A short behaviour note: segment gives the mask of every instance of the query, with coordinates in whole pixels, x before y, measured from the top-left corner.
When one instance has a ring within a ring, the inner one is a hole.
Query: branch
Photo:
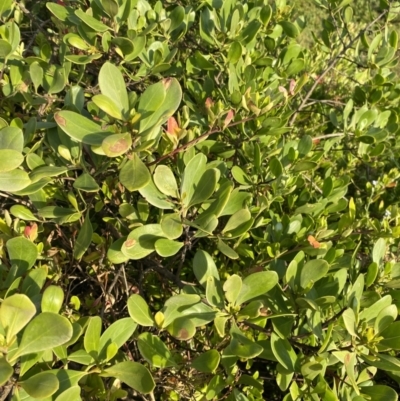
[[[196,138],[181,146],[169,153],[161,157],[154,161],[147,163],[147,166],[151,166],[171,157],[179,153],[196,144],[202,140],[215,133],[221,132],[223,129],[218,127],[214,129],[211,128],[205,133]],[[230,124],[225,128],[229,128],[241,124],[245,122],[255,120],[260,116],[252,116],[254,117],[249,117]]]
[[[289,126],[293,125],[296,119],[299,112],[306,106],[307,102],[322,79],[327,75],[329,71],[333,69],[337,63],[347,51],[351,48],[355,41],[359,39],[363,33],[370,29],[374,24],[387,14],[388,10],[385,10],[362,30],[360,32],[357,36],[348,43],[348,45],[343,48],[341,52],[334,57],[330,62],[328,66],[316,80],[304,98],[302,102],[293,115],[289,122]]]

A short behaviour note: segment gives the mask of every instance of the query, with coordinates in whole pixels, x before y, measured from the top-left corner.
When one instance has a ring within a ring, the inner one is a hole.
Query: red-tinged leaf
[[[176,137],[179,137],[180,131],[181,133],[181,129],[178,124],[178,123],[174,117],[170,117],[168,120],[167,125],[167,133]]]
[[[26,226],[24,230],[24,236],[33,242],[37,237],[38,235],[38,227],[36,223],[32,223],[30,226]]]
[[[232,120],[233,120],[234,116],[235,115],[233,110],[229,110],[229,111],[226,116],[224,122],[224,128],[225,128],[229,125]]]
[[[294,94],[294,90],[296,86],[296,81],[293,79],[290,80],[289,88],[289,92],[292,97]]]
[[[209,97],[208,97],[205,102],[205,105],[207,109],[211,108],[214,104],[213,100]]]

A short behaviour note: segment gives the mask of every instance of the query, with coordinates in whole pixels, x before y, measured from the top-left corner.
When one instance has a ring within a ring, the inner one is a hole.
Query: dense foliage
[[[394,23],[400,13],[399,1],[380,0],[367,16],[358,2],[349,0],[314,0],[323,21],[303,47],[300,34],[307,26],[307,10],[282,0],[221,1],[65,0],[56,2],[0,0],[0,196],[3,214],[0,220],[0,400],[49,401],[96,400],[314,400],[397,401],[400,382],[400,320],[400,239],[399,177],[400,85],[396,71],[398,36]]]

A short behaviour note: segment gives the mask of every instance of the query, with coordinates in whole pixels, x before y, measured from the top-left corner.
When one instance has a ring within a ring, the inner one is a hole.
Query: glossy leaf
[[[128,317],[120,319],[111,324],[104,332],[101,336],[98,347],[99,353],[99,358],[101,359],[105,357],[106,350],[107,346],[112,343],[116,344],[117,348],[121,348],[123,344],[124,344],[130,339],[134,332],[138,324]]]
[[[132,144],[132,140],[131,136],[128,132],[127,134],[118,134],[112,135],[104,139],[102,143],[102,148],[105,154],[109,157],[116,157],[120,156],[124,154],[131,148]]]
[[[184,245],[182,242],[173,241],[173,240],[162,238],[163,239],[158,239],[154,244],[155,249],[158,254],[163,257],[167,257],[172,256],[178,253],[179,251]]]
[[[278,282],[278,276],[276,272],[270,271],[263,271],[265,272],[254,273],[246,277],[242,282],[242,286],[240,290],[239,294],[236,300],[236,304],[239,305],[266,293],[272,289]]]
[[[63,303],[64,299],[64,292],[60,286],[49,285],[43,293],[41,304],[41,308],[42,312],[48,312],[59,313]]]
[[[145,326],[149,327],[154,326],[154,320],[151,313],[148,305],[144,299],[140,295],[134,294],[129,297],[127,305],[129,314],[134,321],[141,326]]]
[[[99,73],[99,84],[102,95],[104,95],[109,99],[110,99],[114,102],[122,116],[125,118],[129,115],[129,103],[128,96],[125,83],[122,74],[118,68],[113,64],[109,62],[105,62],[102,66]]]
[[[131,259],[136,260],[141,259],[145,257],[155,251],[155,245],[156,241],[165,237],[165,235],[162,230],[161,225],[157,224],[149,224],[144,226],[134,229],[128,236],[126,240],[123,244],[121,248],[122,253]]]
[[[11,171],[0,172],[0,191],[9,192],[14,192],[19,191],[25,188],[31,184],[31,180],[26,172],[22,170],[13,170]]]
[[[105,138],[113,134],[111,131],[104,131],[99,125],[85,117],[77,113],[67,110],[63,110],[55,113],[54,118],[57,124],[61,129],[64,132],[70,137],[76,141],[84,143],[84,144],[100,146]]]
[[[56,376],[49,372],[44,371],[36,374],[21,383],[22,388],[32,397],[38,399],[49,397],[57,391],[59,387],[59,382]]]
[[[13,359],[19,356],[51,349],[68,341],[72,336],[73,332],[71,323],[65,317],[49,312],[44,312],[35,317],[26,327],[23,333],[17,352],[13,355]]]
[[[142,333],[138,339],[138,347],[142,357],[154,367],[164,368],[169,367],[176,367],[177,365],[172,356],[172,355],[166,345],[156,336],[149,333]]]
[[[92,241],[93,229],[90,220],[89,213],[87,213],[86,217],[77,237],[74,247],[73,252],[74,258],[80,260],[82,257],[89,247]]]
[[[133,154],[131,159],[127,161],[123,167],[120,172],[119,178],[121,182],[128,190],[132,192],[144,188],[148,184],[151,179],[150,173],[145,165],[141,160],[137,154]]]
[[[120,380],[132,388],[140,392],[140,393],[147,394],[153,391],[155,384],[153,379],[148,369],[141,364],[136,362],[127,361],[116,364],[104,370],[101,374],[101,376],[106,377],[111,377],[116,378]]]
[[[195,255],[193,261],[193,271],[197,279],[202,286],[206,288],[208,277],[213,276],[217,280],[219,280],[219,274],[215,263],[211,256],[206,252],[202,250],[198,250]]]
[[[22,164],[24,160],[23,155],[19,152],[15,150],[11,149],[0,149],[0,172],[4,172],[13,170],[17,168]]]
[[[18,266],[18,274],[22,274],[24,273],[33,266],[38,256],[38,251],[36,245],[27,239],[23,237],[16,237],[7,241],[6,245],[9,256],[11,263]]]
[[[14,372],[14,370],[13,368],[7,361],[4,357],[0,357],[0,386],[4,385],[7,382]]]
[[[178,198],[179,194],[178,193],[178,189],[175,177],[171,169],[164,165],[160,165],[155,169],[154,176],[154,182],[159,190],[164,194],[173,198]]]
[[[218,351],[214,349],[212,349],[202,353],[198,356],[192,361],[191,366],[195,369],[201,372],[208,373],[214,373],[217,368],[219,364],[220,360],[220,355]]]
[[[10,342],[16,334],[17,334],[26,326],[36,313],[36,307],[26,295],[22,294],[15,294],[8,297],[1,303],[0,310],[0,322],[5,332],[7,344]]]

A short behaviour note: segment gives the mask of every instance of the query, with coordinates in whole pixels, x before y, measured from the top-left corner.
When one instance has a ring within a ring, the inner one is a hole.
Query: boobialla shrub
[[[398,35],[394,23],[400,11],[399,1],[380,0],[367,18],[352,0],[316,0],[315,5],[323,19],[305,48],[298,37],[307,26],[307,10],[284,0],[252,0],[158,1],[146,0],[28,1],[0,0],[0,196],[2,213],[0,227],[0,400],[48,401],[107,400],[226,400],[231,401],[296,400],[397,401],[400,381],[400,323],[398,316],[400,301],[399,116],[400,84],[397,73]]]

